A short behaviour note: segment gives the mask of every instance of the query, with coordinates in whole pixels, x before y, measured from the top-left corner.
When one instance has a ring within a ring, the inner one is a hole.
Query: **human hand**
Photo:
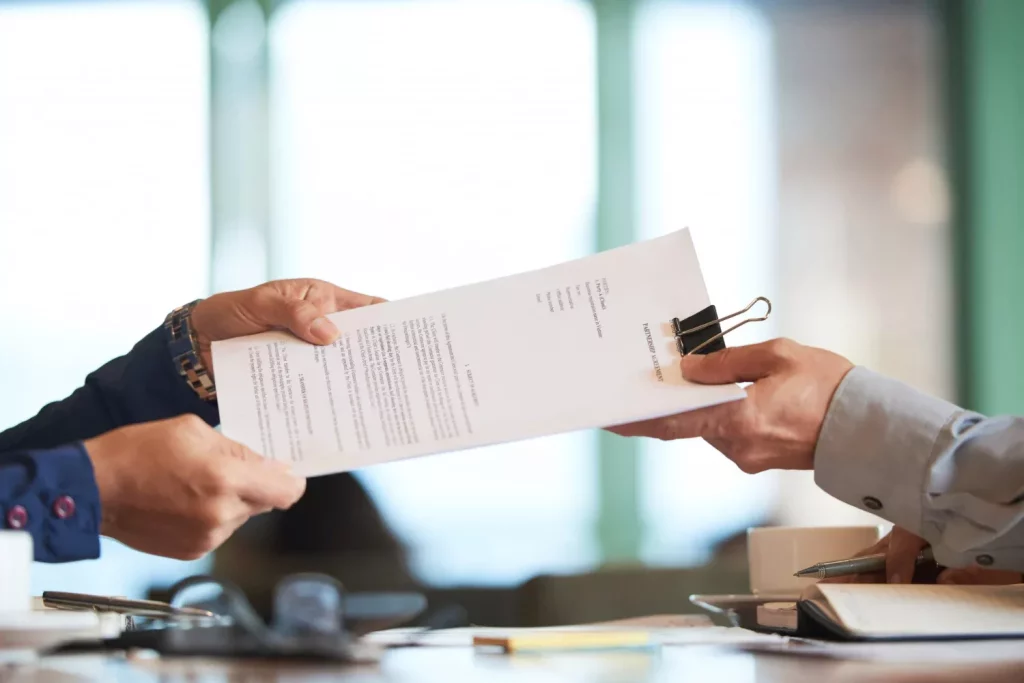
[[[821,349],[800,345],[785,338],[755,345],[729,348],[712,354],[686,356],[682,361],[683,375],[687,380],[701,384],[754,383],[747,388],[747,399],[657,419],[613,427],[609,431],[625,436],[645,436],[666,440],[701,437],[732,460],[745,472],[752,473],[770,469],[811,469],[817,440],[831,400],[839,384],[853,365],[841,356]]]
[[[882,553],[886,554],[886,568],[884,572],[877,572],[827,579],[823,583],[910,583],[915,582],[954,585],[980,584],[999,585],[1020,583],[1024,578],[1020,572],[984,568],[976,565],[963,568],[940,568],[937,574],[922,571],[916,560],[921,551],[928,546],[927,541],[900,527],[893,527],[892,531],[874,545],[858,553],[856,557]]]
[[[200,356],[208,372],[213,373],[211,349],[212,342],[261,332],[273,329],[286,329],[305,341],[316,344],[331,344],[338,336],[339,332],[336,326],[324,316],[330,313],[383,302],[383,299],[349,291],[320,280],[312,279],[276,280],[250,289],[217,294],[197,303],[191,314],[192,327],[198,342]]]
[[[175,418],[123,427],[84,442],[85,448],[92,462],[102,507],[101,533],[143,552],[179,559],[197,559],[217,547],[251,516],[275,509],[290,508],[305,491],[305,480],[292,474],[286,464],[263,458],[244,446],[228,439],[191,414]]]

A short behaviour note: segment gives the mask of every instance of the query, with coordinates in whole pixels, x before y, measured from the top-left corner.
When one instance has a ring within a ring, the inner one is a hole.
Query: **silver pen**
[[[848,559],[818,563],[794,573],[794,577],[823,579],[882,571],[886,568],[886,555],[883,553]],[[932,549],[927,547],[917,556],[916,563],[920,564],[934,559]]]
[[[126,598],[53,591],[44,591],[42,595],[44,606],[58,609],[81,610],[104,612],[112,612],[138,616],[163,617],[193,617],[212,618],[217,616],[214,612],[190,607],[175,607],[167,603],[147,600],[134,600]]]

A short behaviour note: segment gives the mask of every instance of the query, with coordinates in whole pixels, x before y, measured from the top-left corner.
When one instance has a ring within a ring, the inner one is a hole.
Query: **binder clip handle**
[[[770,316],[772,309],[771,303],[766,297],[760,296],[751,301],[745,308],[722,317],[718,316],[714,305],[707,307],[698,313],[683,320],[674,317],[671,321],[680,354],[684,356],[696,353],[711,353],[725,348],[724,336],[748,323],[765,321]],[[763,302],[767,308],[763,315],[749,317],[723,331],[720,327],[722,323],[749,312],[758,302]]]

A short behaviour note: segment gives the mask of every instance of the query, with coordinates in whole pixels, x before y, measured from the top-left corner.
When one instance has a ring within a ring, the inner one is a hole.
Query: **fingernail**
[[[692,371],[696,365],[700,362],[700,356],[685,356],[681,362],[681,367],[683,376],[686,377],[689,371]]]
[[[894,573],[891,577],[888,583],[892,583],[897,584],[902,583],[901,577],[899,573]]]
[[[312,324],[310,328],[311,334],[318,339],[325,343],[331,342],[338,336],[339,332],[337,328],[331,321],[324,317],[318,317]]]

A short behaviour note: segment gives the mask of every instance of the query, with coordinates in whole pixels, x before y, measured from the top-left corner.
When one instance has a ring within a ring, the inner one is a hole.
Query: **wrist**
[[[828,422],[838,398],[840,390],[850,373],[856,366],[846,358],[838,357],[842,359],[842,363],[840,363],[834,384],[828,392],[828,399],[825,405],[825,409],[818,420],[813,442],[810,449],[809,461],[804,469],[813,470],[815,467],[816,457],[825,427]]]
[[[102,527],[109,526],[110,518],[116,506],[117,494],[119,484],[116,467],[110,466],[110,460],[116,448],[110,441],[118,439],[117,430],[83,441],[82,447],[91,465],[93,475],[101,506],[102,516],[100,522]]]
[[[197,300],[173,310],[166,318],[164,326],[167,335],[170,352],[178,374],[186,381],[199,398],[211,402],[216,401],[216,389],[213,377],[209,340],[203,340],[197,331],[193,318],[193,312],[201,300]]]

